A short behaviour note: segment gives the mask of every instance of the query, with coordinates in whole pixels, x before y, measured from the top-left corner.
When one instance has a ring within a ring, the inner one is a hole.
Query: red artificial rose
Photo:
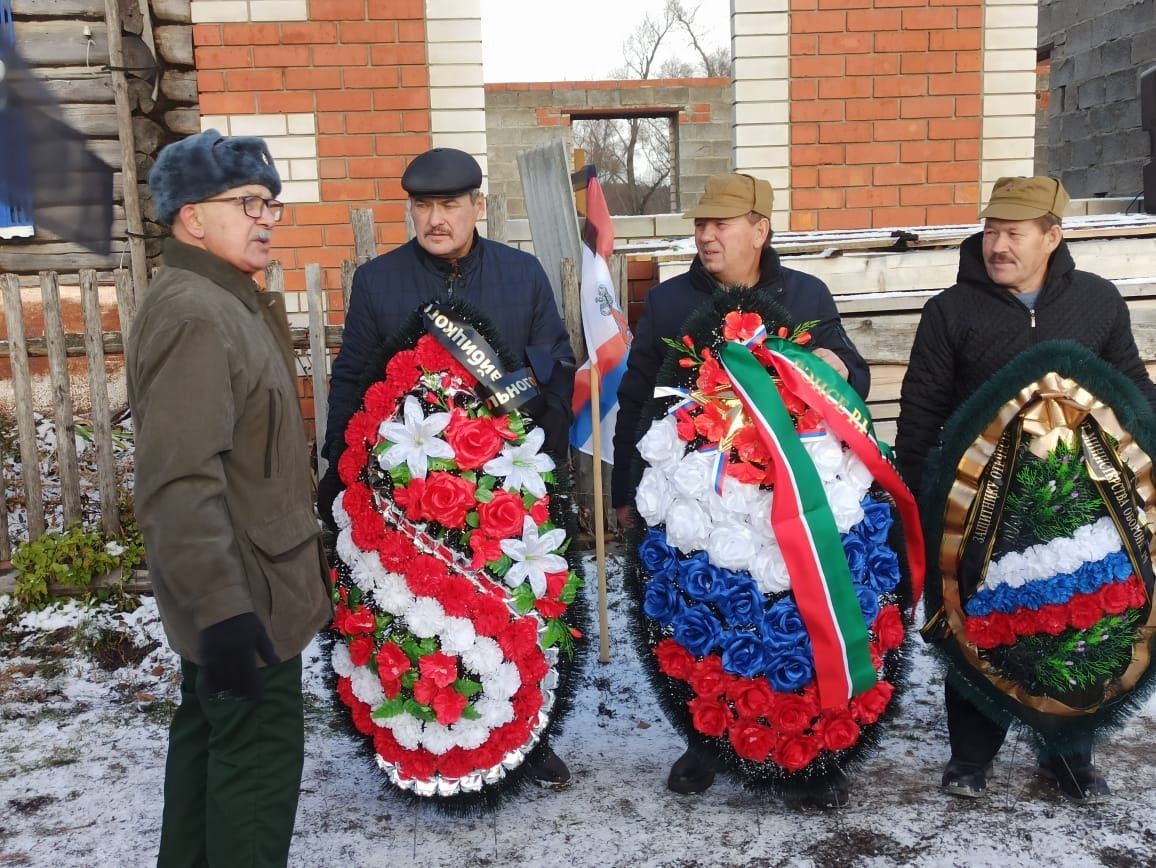
[[[360,702],[356,697],[353,691],[351,679],[348,677],[340,676],[337,682],[337,693],[342,702],[348,707],[352,709]]]
[[[889,605],[883,607],[876,618],[873,627],[882,650],[888,651],[898,647],[902,644],[905,636],[905,629],[898,605]]]
[[[546,592],[549,597],[554,598],[558,598],[563,592],[569,576],[569,571],[559,571],[546,574]]]
[[[363,551],[372,551],[378,548],[387,535],[388,531],[381,516],[376,513],[372,513],[365,517],[358,519],[351,529],[351,534],[354,544]]]
[[[372,611],[361,604],[357,609],[349,612],[345,619],[347,635],[375,632],[376,628],[376,619]]]
[[[965,631],[968,638],[980,649],[989,649],[1004,645],[1012,644],[1017,640],[1006,618],[992,616],[1000,613],[993,613],[993,615],[970,618],[965,621]]]
[[[688,408],[681,408],[675,412],[676,426],[676,431],[680,439],[684,442],[691,442],[696,438],[697,432],[693,418]]]
[[[459,576],[451,576],[447,575],[441,586],[438,598],[446,615],[452,617],[468,617],[469,611],[469,601],[476,593],[474,586],[469,580]]]
[[[757,313],[749,312],[732,311],[725,316],[723,334],[725,339],[729,341],[746,341],[753,337],[762,326],[762,319]]]
[[[782,735],[772,751],[772,759],[785,770],[793,772],[798,771],[806,767],[819,755],[819,743],[815,737],[800,734]]]
[[[446,430],[445,438],[454,451],[454,460],[462,470],[477,470],[497,455],[502,445],[502,439],[494,428],[492,421],[485,417],[472,418],[456,409]]]
[[[559,601],[544,597],[535,600],[535,609],[546,618],[559,618],[566,612],[567,605]]]
[[[404,777],[420,780],[430,780],[436,774],[437,757],[425,750],[404,750],[400,751],[399,763],[401,773]]]
[[[775,694],[775,700],[770,711],[769,722],[779,731],[786,734],[800,733],[810,728],[813,720],[821,712],[818,703],[813,695],[786,694]]]
[[[712,655],[704,658],[696,664],[689,680],[692,687],[696,693],[703,697],[715,697],[726,691],[736,681],[735,677],[724,671],[720,656]]]
[[[549,495],[545,495],[534,502],[530,509],[529,513],[532,520],[538,525],[544,524],[550,520],[549,507],[550,499]],[[514,535],[520,535],[520,530]]]
[[[526,513],[522,498],[508,491],[502,490],[494,493],[492,501],[478,505],[479,530],[488,537],[497,540],[522,537],[523,524]]]
[[[358,667],[366,665],[373,655],[374,649],[374,641],[372,636],[368,635],[363,635],[354,639],[350,642],[348,647],[350,658],[353,664]]]
[[[458,677],[458,659],[441,651],[437,651],[422,657],[419,661],[419,670],[423,679],[428,677],[438,688],[445,688],[451,686]]]
[[[367,704],[360,703],[351,709],[352,722],[355,728],[363,735],[369,735],[373,732],[375,725],[372,719],[371,710]]]
[[[420,377],[422,372],[416,353],[412,350],[403,350],[394,355],[387,364],[385,372],[387,381],[391,381],[393,385],[407,391],[415,385]]]
[[[886,709],[893,694],[894,688],[891,683],[884,681],[877,681],[874,687],[852,699],[850,705],[852,715],[861,724],[871,724],[877,721]]]
[[[360,450],[363,458],[367,445],[372,446],[377,442],[378,434],[379,420],[374,419],[368,412],[361,410],[354,414],[347,423],[344,434],[344,440],[347,447]]]
[[[1111,582],[1101,587],[1098,593],[1100,604],[1106,613],[1113,615],[1119,615],[1129,608],[1131,593],[1127,582]]]
[[[717,737],[725,733],[732,720],[732,715],[728,705],[716,699],[699,696],[688,703],[695,729],[707,736]]]
[[[415,596],[441,598],[443,585],[449,578],[448,568],[442,561],[432,555],[420,554],[410,560],[405,570],[406,585]]]
[[[1089,629],[1104,617],[1104,611],[1100,605],[1096,595],[1077,595],[1068,603],[1067,608],[1070,624],[1077,629]]]
[[[417,702],[423,705],[430,705],[437,694],[439,689],[432,679],[425,677],[420,677],[414,684],[412,690],[414,698]]]
[[[407,518],[413,523],[436,518],[434,515],[427,513],[423,502],[426,486],[426,480],[422,478],[413,478],[407,485],[394,487],[394,500],[404,511]]]
[[[391,763],[397,762],[402,749],[389,729],[385,727],[376,727],[373,735],[374,747],[377,754]]]
[[[525,720],[537,715],[542,705],[542,694],[538,685],[524,684],[513,697],[512,703],[516,719]]]
[[[401,687],[400,677],[411,669],[411,663],[408,657],[402,649],[392,642],[385,642],[376,654],[376,660],[379,679],[387,698],[394,699],[400,691]]]
[[[338,476],[346,486],[356,481],[366,461],[365,451],[353,446],[343,451],[337,463]]]
[[[471,615],[471,620],[477,633],[483,636],[494,637],[499,635],[509,623],[511,618],[511,612],[504,603],[497,599],[486,594],[478,593],[471,598],[468,604]]]
[[[752,720],[740,720],[729,728],[729,739],[736,753],[743,758],[763,764],[776,743],[777,737],[773,730]]]
[[[348,616],[348,609],[344,601],[344,595],[343,600],[336,605],[332,625],[334,629],[343,635],[348,635],[348,631],[345,625],[345,621]]]
[[[741,717],[748,718],[763,718],[769,715],[775,701],[775,696],[765,679],[741,679],[727,691],[734,702],[736,710]]]
[[[382,382],[375,383],[367,389],[364,400],[365,411],[368,416],[379,424],[383,421],[392,418],[397,408],[398,399],[410,387],[396,382]]]
[[[539,651],[537,624],[537,620],[529,617],[522,617],[514,621],[496,637],[497,641],[507,660],[517,661],[531,653]]]
[[[824,710],[814,728],[815,735],[824,749],[832,752],[847,749],[856,744],[859,738],[860,728],[853,718],[848,709]]]
[[[383,566],[388,570],[395,573],[404,573],[407,565],[415,554],[412,544],[404,535],[393,531],[386,531],[376,549]]]
[[[517,660],[518,671],[523,683],[540,684],[549,671],[549,664],[542,653],[527,653]]]
[[[1018,636],[1031,636],[1042,631],[1040,618],[1038,610],[1022,608],[1017,610],[1009,616],[1005,616],[1009,622],[1010,629]]]
[[[432,707],[438,723],[447,726],[459,720],[468,702],[467,698],[450,687],[437,691],[432,703]]]
[[[667,638],[658,643],[655,647],[653,653],[657,659],[659,670],[669,677],[684,681],[689,680],[695,668],[695,658],[682,646],[673,639]]]
[[[474,553],[471,563],[472,569],[479,569],[490,562],[499,560],[503,553],[499,540],[488,536],[479,530],[469,535],[469,544]]]
[[[454,474],[442,471],[436,471],[429,474],[422,499],[424,511],[446,528],[464,528],[466,516],[476,505],[475,495],[476,485]]]
[[[1045,605],[1038,610],[1036,616],[1036,623],[1040,632],[1053,636],[1057,636],[1067,628],[1068,624],[1067,613],[1064,607],[1060,605]]]

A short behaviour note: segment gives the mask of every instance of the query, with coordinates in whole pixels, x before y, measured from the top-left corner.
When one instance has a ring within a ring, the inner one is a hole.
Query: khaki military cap
[[[735,173],[711,176],[707,179],[703,194],[696,206],[684,213],[683,217],[695,219],[725,219],[740,216],[752,212],[770,218],[773,205],[773,191],[770,182],[748,175]]]
[[[1031,220],[1050,214],[1058,219],[1062,219],[1070,198],[1060,181],[1055,178],[1044,176],[1029,177],[1002,177],[995,184],[988,205],[980,213],[980,218],[993,218],[1005,220]]]

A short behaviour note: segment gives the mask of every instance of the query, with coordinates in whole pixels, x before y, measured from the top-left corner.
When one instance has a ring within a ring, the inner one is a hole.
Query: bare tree
[[[700,31],[696,27],[696,19],[702,4],[689,7],[680,0],[667,0],[665,11],[666,16],[674,20],[687,37],[693,50],[698,57],[701,64],[700,74],[710,77],[729,77],[731,68],[731,51],[726,47],[721,46],[712,48],[703,44],[700,38]]]

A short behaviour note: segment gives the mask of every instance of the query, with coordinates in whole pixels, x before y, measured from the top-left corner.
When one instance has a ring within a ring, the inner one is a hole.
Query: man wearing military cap
[[[817,277],[781,266],[778,254],[771,246],[772,187],[769,182],[743,173],[710,176],[698,204],[683,215],[694,219],[697,254],[688,272],[658,284],[649,292],[643,313],[635,329],[627,370],[618,388],[619,408],[615,429],[612,498],[621,526],[632,527],[637,521],[634,502],[638,481],[633,474],[642,408],[651,399],[669,340],[677,341],[688,318],[708,301],[715,291],[740,285],[765,290],[772,300],[784,306],[795,323],[816,322],[811,330],[814,353],[833,366],[865,398],[870,382],[867,365],[847,336],[828,288]],[[690,746],[674,764],[668,778],[668,788],[683,795],[703,792],[713,784],[716,771],[709,757]],[[820,798],[818,807],[841,807],[848,802],[845,778]]]
[[[983,230],[962,242],[957,283],[927,302],[923,309],[902,387],[896,441],[896,459],[911,490],[919,493],[927,458],[950,414],[1012,359],[1039,342],[1059,339],[1076,340],[1133,380],[1149,403],[1156,409],[1156,387],[1149,379],[1132,334],[1128,308],[1114,284],[1096,275],[1078,270],[1063,238],[1062,219],[1070,198],[1058,178],[1040,177],[1001,177],[994,186],[989,203],[981,212]],[[973,798],[984,795],[988,770],[1005,737],[1007,729],[987,717],[948,681],[945,690],[951,757],[942,775],[942,788],[949,794]],[[1070,800],[1094,802],[1109,794],[1107,784],[1093,764],[1090,749],[1041,762],[1041,769]]]
[[[144,296],[126,352],[128,388],[135,429],[135,508],[143,532],[152,586],[169,643],[181,658],[181,701],[170,727],[159,865],[286,865],[293,830],[304,755],[304,721],[300,654],[331,615],[323,551],[313,505],[308,450],[298,403],[293,357],[283,298],[261,290],[251,277],[268,264],[272,229],[282,217],[281,182],[264,141],[207,131],[163,148],[148,178],[156,215],[173,229],[164,249],[164,264]]]
[[[324,456],[331,462],[318,488],[318,508],[332,528],[332,503],[342,487],[335,468],[344,446],[341,433],[357,407],[363,370],[376,349],[396,333],[415,310],[427,303],[459,295],[488,318],[508,351],[531,367],[543,393],[524,406],[546,433],[546,449],[555,455],[565,455],[570,427],[575,358],[545,271],[534,256],[480,236],[475,227],[485,212],[481,167],[470,154],[451,148],[435,148],[415,157],[401,177],[402,188],[408,193],[416,236],[405,244],[360,266],[354,275],[341,348],[333,363]],[[569,771],[547,746],[540,760],[528,770],[531,777],[544,786],[564,786],[571,780]]]

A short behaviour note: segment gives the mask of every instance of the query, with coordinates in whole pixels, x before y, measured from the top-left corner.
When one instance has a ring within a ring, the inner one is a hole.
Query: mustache
[[[262,241],[267,241],[271,240],[272,232],[269,228],[262,228],[257,231],[256,239]]]

